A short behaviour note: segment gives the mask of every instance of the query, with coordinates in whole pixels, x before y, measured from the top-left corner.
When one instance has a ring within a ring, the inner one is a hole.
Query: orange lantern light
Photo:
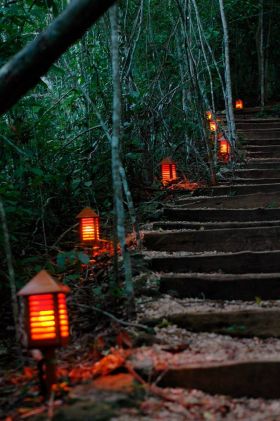
[[[205,115],[206,113],[206,119],[210,121],[211,119],[212,121],[213,116],[211,111],[206,111]]]
[[[25,313],[24,323],[27,334],[27,342],[26,344],[28,348],[57,347],[63,346],[67,344],[69,339],[69,328],[68,315],[66,303],[66,295],[69,291],[68,287],[56,282],[45,270],[42,270],[24,287],[19,291],[18,295],[24,297],[25,303],[24,309]]]
[[[229,141],[223,137],[222,136],[219,140],[219,153],[218,151],[219,159],[222,161],[226,163],[229,161],[231,149],[231,146]]]
[[[243,100],[239,99],[237,99],[235,103],[235,108],[238,109],[242,110],[244,107],[244,105]]]
[[[171,158],[166,158],[161,162],[161,166],[162,180],[163,185],[165,185],[174,180],[177,178],[176,169],[176,165],[172,160]]]
[[[78,214],[76,218],[80,219],[80,241],[84,243],[92,243],[96,241],[99,241],[100,237],[100,219],[96,212],[91,209],[92,208],[86,207]]]
[[[215,121],[211,120],[209,123],[209,127],[211,132],[216,132],[217,130],[217,123]]]

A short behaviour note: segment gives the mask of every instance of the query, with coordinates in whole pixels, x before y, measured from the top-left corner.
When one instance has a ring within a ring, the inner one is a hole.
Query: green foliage
[[[72,266],[76,264],[81,264],[88,265],[90,260],[89,256],[82,252],[74,250],[67,252],[62,252],[57,255],[56,261],[58,266],[58,270],[61,271],[65,271],[67,267],[68,266]],[[71,275],[68,275],[68,279],[71,279]]]

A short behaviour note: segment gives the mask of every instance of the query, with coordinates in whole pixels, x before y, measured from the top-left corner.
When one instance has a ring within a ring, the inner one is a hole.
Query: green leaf
[[[77,256],[80,262],[84,264],[88,264],[90,260],[89,256],[82,252],[79,252]]]
[[[66,258],[65,253],[61,253],[59,254],[58,254],[56,259],[57,263],[58,266],[62,269],[66,268],[65,267],[65,262]]]

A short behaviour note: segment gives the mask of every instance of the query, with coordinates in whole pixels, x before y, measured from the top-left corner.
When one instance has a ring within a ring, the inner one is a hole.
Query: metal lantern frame
[[[100,218],[98,214],[94,210],[89,207],[85,207],[75,218],[79,219],[79,226],[80,242],[87,244],[93,244],[100,240]],[[85,228],[87,228],[89,232],[85,233]]]
[[[24,287],[19,291],[18,296],[22,297],[24,301],[24,326],[26,334],[26,346],[29,348],[37,348],[62,347],[68,344],[69,340],[69,323],[66,302],[66,295],[70,290],[68,287],[55,281],[45,270],[42,270]]]

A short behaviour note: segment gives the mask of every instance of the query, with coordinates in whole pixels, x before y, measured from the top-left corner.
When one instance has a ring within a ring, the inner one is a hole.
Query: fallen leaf
[[[93,383],[94,387],[98,389],[115,391],[126,392],[131,392],[133,389],[134,379],[132,375],[131,374],[123,373],[118,373],[120,374],[113,375],[103,376],[93,381]]]

